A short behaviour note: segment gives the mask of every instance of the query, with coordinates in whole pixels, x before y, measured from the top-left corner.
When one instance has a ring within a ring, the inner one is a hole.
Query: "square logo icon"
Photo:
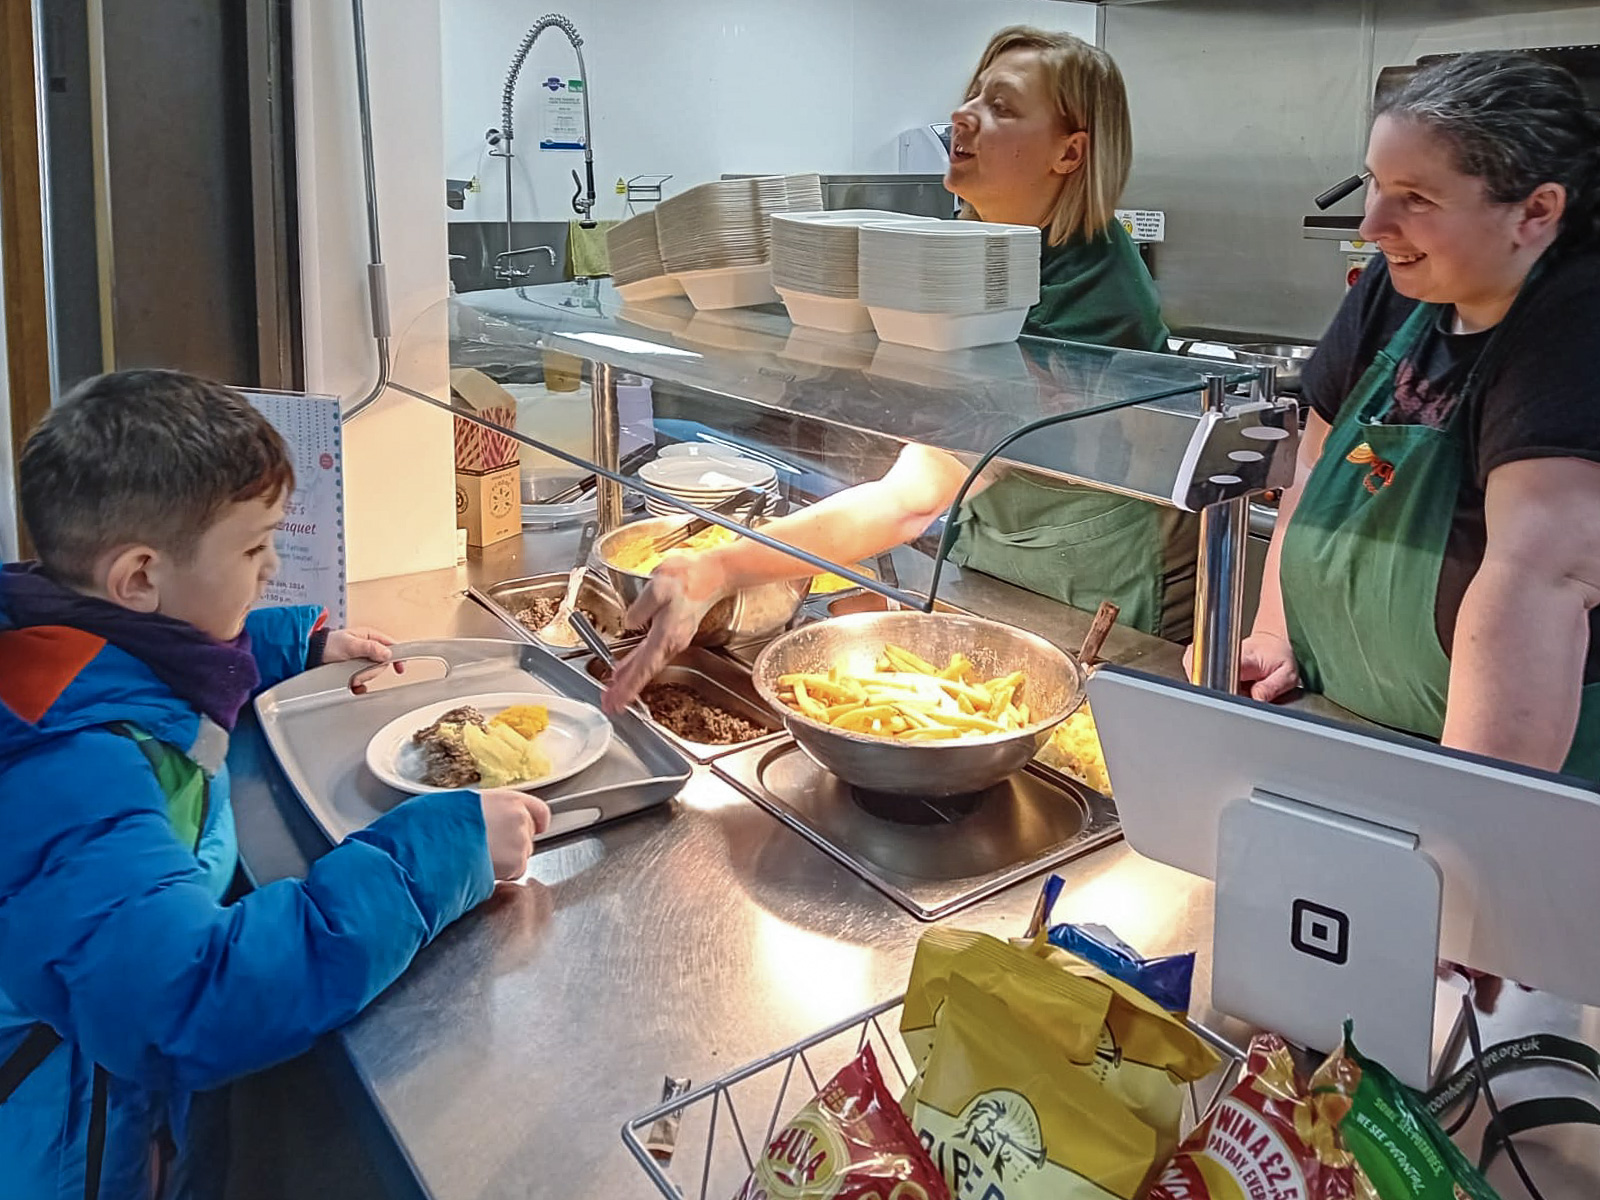
[[[1291,943],[1300,952],[1336,965],[1346,965],[1349,955],[1349,918],[1344,912],[1303,899],[1296,899],[1293,904]]]

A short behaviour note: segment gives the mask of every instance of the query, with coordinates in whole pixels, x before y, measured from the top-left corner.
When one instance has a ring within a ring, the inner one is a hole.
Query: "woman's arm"
[[[920,536],[949,507],[970,469],[951,454],[918,445],[907,445],[883,478],[837,492],[800,512],[765,525],[762,532],[833,562],[851,565]],[[650,625],[645,641],[622,662],[606,693],[604,706],[609,713],[623,710],[672,658],[688,646],[704,614],[722,596],[747,586],[810,575],[815,569],[804,561],[746,538],[708,552],[671,556],[654,571],[649,586],[627,615],[630,626]],[[967,494],[975,494],[1000,474],[985,471]]]
[[[1589,612],[1600,603],[1600,463],[1574,458],[1531,458],[1507,463],[1488,474],[1485,503],[1487,543],[1484,561],[1467,590],[1457,617],[1443,744],[1546,770],[1559,770],[1568,755],[1577,724],[1589,638]]]

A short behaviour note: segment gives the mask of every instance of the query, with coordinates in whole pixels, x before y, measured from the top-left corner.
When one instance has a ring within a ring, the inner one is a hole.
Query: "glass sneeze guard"
[[[1244,507],[1250,495],[1292,480],[1298,428],[1296,404],[1259,387],[1255,370],[1165,355],[1031,338],[971,350],[937,353],[878,342],[871,334],[833,334],[793,326],[780,305],[699,313],[682,297],[626,306],[607,279],[469,293],[449,300],[450,368],[472,368],[508,388],[543,386],[546,351],[588,361],[589,394],[572,399],[591,406],[592,437],[575,452],[548,445],[532,422],[511,432],[520,441],[587,471],[600,465],[599,517],[606,529],[621,520],[622,477],[615,475],[622,443],[617,406],[617,380],[633,373],[653,382],[653,426],[670,440],[719,440],[779,463],[789,491],[812,498],[881,476],[903,444],[918,443],[950,452],[969,464],[1023,426],[1048,418],[1062,421],[1011,442],[997,461],[1118,493],[1197,511],[1220,532],[1202,540],[1202,573],[1212,545],[1211,571],[1238,576],[1201,589],[1209,612],[1196,616],[1196,629],[1228,629],[1236,665],[1237,619]],[[805,560],[904,601],[898,590],[824,558],[802,554]],[[625,482],[661,504],[692,512],[694,507],[629,478]],[[403,343],[396,378],[406,379]],[[1207,681],[1221,686],[1216,667],[1207,669]],[[418,323],[443,326],[436,313]]]

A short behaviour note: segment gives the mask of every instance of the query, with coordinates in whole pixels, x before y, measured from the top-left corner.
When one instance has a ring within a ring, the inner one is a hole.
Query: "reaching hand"
[[[550,812],[546,804],[537,797],[509,789],[489,789],[480,794],[487,844],[495,879],[516,881],[525,873],[536,835],[543,833],[550,824]]]
[[[632,704],[646,685],[675,657],[690,645],[703,619],[725,592],[725,576],[713,555],[670,555],[655,569],[643,594],[630,608],[625,619],[630,629],[649,625],[644,641],[622,660],[602,699],[602,709],[609,714],[617,714]]]
[[[1247,690],[1250,697],[1261,702],[1275,701],[1300,685],[1298,666],[1292,647],[1287,639],[1278,633],[1253,633],[1241,642],[1240,675],[1241,690]],[[1192,668],[1193,646],[1184,651],[1184,664],[1186,672]]]

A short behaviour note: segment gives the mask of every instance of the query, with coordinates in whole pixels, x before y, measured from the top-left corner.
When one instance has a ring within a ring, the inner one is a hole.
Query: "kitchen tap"
[[[551,28],[559,29],[569,40],[576,56],[581,89],[584,136],[584,177],[580,178],[576,169],[572,173],[575,189],[571,204],[583,227],[592,228],[595,224],[592,214],[596,202],[587,75],[581,47],[584,42],[572,21],[563,15],[551,13],[539,18],[521,41],[510,65],[503,89],[501,127],[488,131],[490,155],[503,158],[505,165],[506,214],[506,245],[510,248],[512,235],[512,169],[514,129],[514,101],[520,72],[534,44],[543,32]],[[504,278],[514,277],[502,274],[502,267],[497,258],[496,274]],[[501,258],[516,252],[508,250]]]
[[[533,273],[531,268],[521,268],[512,266],[507,260],[520,256],[539,253],[547,254],[552,270],[557,266],[555,250],[549,245],[537,245],[516,249],[510,249],[495,256],[494,271],[496,277],[509,282],[514,280],[527,278]]]

